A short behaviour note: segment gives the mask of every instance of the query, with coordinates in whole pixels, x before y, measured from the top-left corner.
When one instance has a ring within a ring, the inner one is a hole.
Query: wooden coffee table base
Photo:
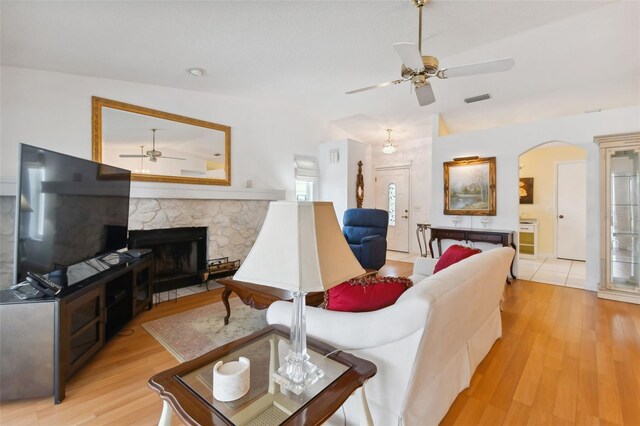
[[[218,283],[222,284],[225,288],[222,294],[222,300],[225,306],[227,314],[224,319],[225,326],[229,323],[229,319],[231,314],[231,310],[229,302],[229,297],[233,291],[242,301],[246,305],[259,310],[266,309],[273,303],[277,301],[289,301],[293,300],[293,293],[289,291],[274,288],[235,280],[228,278],[216,280]],[[313,292],[306,295],[306,304],[309,306],[319,306],[324,300],[324,292]]]

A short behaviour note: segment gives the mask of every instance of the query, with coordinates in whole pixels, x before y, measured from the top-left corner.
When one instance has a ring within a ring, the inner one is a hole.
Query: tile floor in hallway
[[[585,262],[560,259],[550,257],[542,258],[534,259],[526,259],[520,258],[518,261],[518,278],[537,282],[577,288],[584,288],[585,284]]]

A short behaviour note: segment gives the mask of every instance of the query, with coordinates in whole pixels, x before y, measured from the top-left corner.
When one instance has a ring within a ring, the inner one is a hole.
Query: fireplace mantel
[[[285,190],[250,188],[188,184],[179,184],[155,182],[132,182],[131,189],[131,198],[179,199],[206,199],[229,200],[285,200]],[[3,177],[0,177],[0,196],[16,196],[16,177]]]
[[[159,198],[182,199],[207,199],[230,200],[285,200],[285,190],[232,187],[188,184],[172,184],[156,182],[132,182],[131,189],[131,198]]]

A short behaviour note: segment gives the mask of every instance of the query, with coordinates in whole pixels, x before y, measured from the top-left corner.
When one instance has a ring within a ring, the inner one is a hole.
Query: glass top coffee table
[[[312,362],[324,371],[325,375],[299,396],[280,387],[272,378],[272,374],[283,361],[288,349],[289,328],[274,325],[265,328],[253,334],[220,347],[191,361],[186,362],[156,375],[149,380],[150,387],[159,393],[164,403],[163,410],[159,424],[170,425],[173,411],[188,425],[268,425],[291,424],[310,425],[323,423],[344,403],[349,396],[356,392],[360,407],[360,423],[372,424],[364,390],[364,383],[376,374],[376,366],[371,362],[333,348],[312,338],[308,338],[308,351]],[[246,395],[234,401],[226,402],[219,401],[213,397],[213,365],[219,361],[237,361],[240,356],[250,359],[250,389]]]

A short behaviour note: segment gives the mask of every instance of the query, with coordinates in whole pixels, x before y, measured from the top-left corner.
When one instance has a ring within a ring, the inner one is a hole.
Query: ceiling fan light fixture
[[[393,144],[393,142],[390,138],[390,136],[392,129],[385,129],[388,133],[388,137],[386,142],[382,145],[382,152],[385,154],[391,154],[395,153],[397,149],[397,145]]]
[[[202,68],[189,68],[188,70],[187,68],[187,73],[193,76],[197,77],[201,77],[205,75],[206,74],[206,70]]]
[[[431,0],[411,0],[418,10],[418,40],[417,44],[403,42],[393,44],[394,49],[401,60],[400,74],[402,79],[378,84],[346,92],[346,94],[354,94],[369,90],[407,82],[411,82],[420,106],[432,105],[436,100],[431,86],[427,80],[433,78],[444,79],[461,77],[473,75],[508,71],[516,64],[512,57],[440,69],[439,60],[435,57],[422,54],[422,40],[430,38],[429,34],[423,38],[422,32],[423,28],[423,7]],[[442,31],[437,31],[433,34],[438,34]]]

